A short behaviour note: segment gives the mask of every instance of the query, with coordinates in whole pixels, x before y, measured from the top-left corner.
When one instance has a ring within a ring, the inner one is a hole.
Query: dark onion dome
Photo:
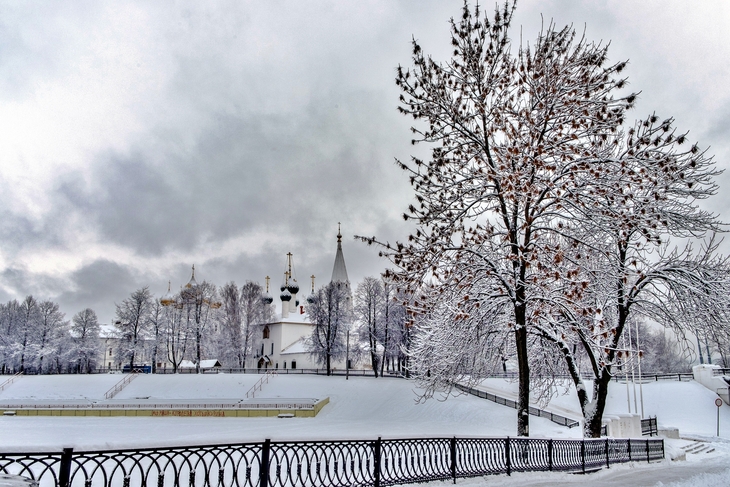
[[[292,296],[290,292],[286,289],[284,289],[281,293],[280,295],[280,299],[285,302],[287,302],[291,300],[292,298]]]
[[[280,291],[282,291],[283,292],[286,288],[287,290],[287,285],[283,282],[282,283],[280,286]]]
[[[314,294],[310,294],[306,299],[307,303],[312,304],[313,304],[315,300],[315,296]]]
[[[262,298],[261,297],[263,303],[267,305],[269,305],[273,303],[273,297],[267,292],[265,293],[263,293]]]
[[[292,294],[297,294],[299,291],[299,286],[296,280],[292,278],[289,282],[287,287],[288,291]]]

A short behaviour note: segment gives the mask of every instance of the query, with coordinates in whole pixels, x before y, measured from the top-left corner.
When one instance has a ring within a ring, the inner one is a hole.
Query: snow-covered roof
[[[182,368],[184,369],[191,368],[195,368],[195,363],[189,360],[182,360],[179,365],[178,368]]]
[[[221,363],[216,359],[207,359],[205,360],[201,360],[200,365],[201,369],[207,369],[215,367],[222,367]]]
[[[299,310],[294,313],[289,313],[286,319],[282,319],[280,312],[275,315],[275,320],[267,324],[271,324],[285,323],[292,324],[305,324],[309,325],[311,324],[307,313],[300,314]]]

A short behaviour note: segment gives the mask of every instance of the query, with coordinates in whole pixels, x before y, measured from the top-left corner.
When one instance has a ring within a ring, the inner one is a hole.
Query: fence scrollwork
[[[351,441],[267,441],[260,443],[95,451],[73,451],[34,453],[0,453],[0,473],[21,475],[38,480],[41,487],[305,487],[383,486],[403,483],[451,479],[528,471],[593,471],[616,463],[659,460],[664,457],[664,444],[662,439],[600,439],[456,438],[443,438],[355,440]]]

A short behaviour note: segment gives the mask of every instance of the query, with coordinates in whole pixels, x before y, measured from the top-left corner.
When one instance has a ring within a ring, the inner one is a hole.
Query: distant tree
[[[59,355],[61,351],[60,346],[64,338],[67,338],[67,327],[68,323],[64,321],[64,313],[61,312],[58,304],[49,300],[44,300],[38,304],[39,311],[37,325],[38,368],[39,373],[44,373],[44,359],[46,359],[46,370],[50,367],[49,361],[55,361],[55,368],[57,373],[60,366],[60,359]]]
[[[366,277],[358,285],[355,292],[355,300],[354,307],[355,319],[359,321],[359,339],[364,342],[371,361],[376,379],[382,372],[382,368],[379,363],[382,358],[378,353],[378,345],[383,343],[388,337],[386,330],[384,318],[382,315],[383,311],[384,292],[381,280],[373,277]]]
[[[87,308],[75,314],[72,320],[71,331],[73,342],[73,354],[75,357],[75,367],[77,372],[86,373],[90,373],[96,365],[96,357],[98,356],[100,347],[100,327],[96,313],[91,308]]]
[[[177,373],[179,365],[185,358],[188,352],[190,337],[190,330],[186,323],[184,310],[178,296],[175,296],[175,305],[165,306],[162,312],[162,316],[161,323],[163,324],[162,337],[165,343],[166,359],[172,365],[173,373]]]
[[[26,372],[26,360],[32,357],[36,350],[34,344],[38,334],[38,325],[40,318],[40,311],[39,304],[32,295],[28,295],[23,301],[20,306],[19,314],[18,331],[14,348],[14,355],[19,358],[19,372]]]
[[[180,291],[180,304],[182,304],[187,327],[191,330],[195,343],[195,354],[196,372],[200,374],[200,365],[204,348],[204,339],[206,339],[206,332],[208,325],[214,321],[214,315],[216,311],[221,305],[218,298],[216,287],[206,281],[197,284],[187,285]]]
[[[0,373],[5,374],[16,370],[16,362],[15,353],[18,337],[21,332],[20,325],[22,317],[21,304],[16,300],[11,300],[6,304],[0,305],[0,361]]]
[[[325,365],[327,371],[327,375],[331,375],[332,361],[343,359],[346,352],[346,344],[345,340],[347,329],[351,325],[353,317],[352,305],[349,290],[345,283],[331,282],[317,291],[312,298],[308,307],[309,317],[313,327],[313,332],[307,343],[307,348],[318,363]]]
[[[243,349],[242,326],[241,313],[240,290],[235,282],[231,281],[225,285],[220,290],[220,295],[222,304],[219,316],[221,326],[219,359],[224,361],[223,363],[235,364],[239,367],[243,367],[242,362],[244,354]]]
[[[382,376],[386,364],[388,364],[388,370],[395,370],[408,376],[408,360],[411,341],[410,327],[408,326],[406,300],[405,294],[399,291],[390,278],[386,277],[383,280],[383,300],[380,313],[383,321],[383,337],[382,342],[383,348],[382,357],[380,363]]]
[[[120,304],[116,304],[116,317],[115,326],[121,339],[118,350],[118,355],[121,361],[128,363],[131,369],[135,364],[135,358],[142,353],[144,346],[144,340],[149,329],[150,321],[150,315],[153,305],[153,298],[147,286],[135,291]]]
[[[242,338],[241,347],[238,353],[239,363],[239,367],[245,367],[246,362],[249,355],[257,345],[257,341],[259,325],[273,321],[273,315],[271,306],[263,301],[264,293],[262,286],[255,282],[247,281],[242,287],[240,293],[240,310],[242,323],[241,334]]]
[[[652,328],[644,323],[640,323],[638,329],[638,348],[641,354],[642,373],[679,373],[691,371],[691,364],[690,355],[686,347],[687,343],[682,339],[677,337],[669,330],[663,327],[658,329]]]
[[[163,352],[165,343],[165,331],[166,325],[165,321],[166,317],[165,309],[159,299],[153,299],[150,309],[149,316],[149,336],[151,340],[150,347],[151,369],[153,374],[157,372],[157,366],[159,358]]]

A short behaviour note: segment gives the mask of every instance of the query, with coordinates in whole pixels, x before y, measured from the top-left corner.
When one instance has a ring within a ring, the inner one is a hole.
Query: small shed
[[[223,365],[216,359],[208,359],[206,360],[201,360],[200,367],[201,371],[218,371]]]
[[[194,369],[196,368],[195,363],[189,360],[182,360],[178,366],[178,369]]]

